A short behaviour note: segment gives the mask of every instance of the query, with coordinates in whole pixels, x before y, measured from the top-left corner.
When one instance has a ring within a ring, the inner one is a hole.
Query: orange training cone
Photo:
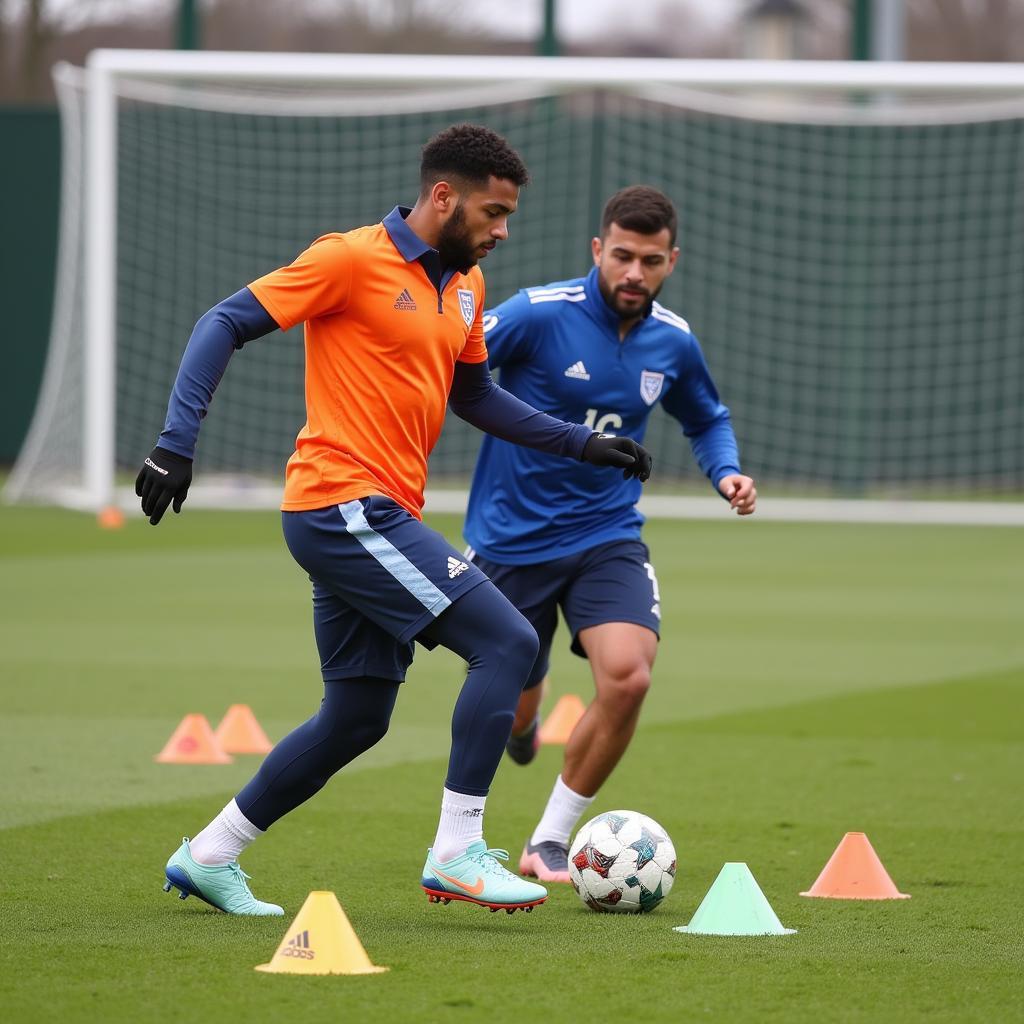
[[[565,744],[576,725],[585,712],[585,706],[579,696],[573,694],[563,696],[558,700],[553,710],[541,727],[539,733],[539,739],[542,744]]]
[[[810,890],[799,893],[803,896],[824,898],[873,900],[910,898],[909,894],[900,893],[873,848],[865,833],[858,832],[848,832],[841,841]]]
[[[268,754],[273,747],[250,707],[244,704],[232,704],[215,731],[215,737],[222,750],[229,754]]]
[[[376,966],[371,962],[334,893],[329,891],[312,891],[307,898],[269,963],[257,965],[254,970],[269,973],[284,973],[314,975],[337,974],[368,974],[388,971],[387,967]]]
[[[97,523],[101,528],[106,529],[113,530],[122,528],[125,524],[125,517],[123,512],[118,506],[106,506],[97,513]]]
[[[221,749],[209,723],[203,714],[192,713],[184,717],[161,752],[153,760],[162,763],[191,764],[229,764],[234,760]]]

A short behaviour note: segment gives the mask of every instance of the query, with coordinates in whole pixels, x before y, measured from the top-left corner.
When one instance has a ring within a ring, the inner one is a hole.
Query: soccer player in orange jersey
[[[551,418],[500,389],[490,377],[482,326],[485,287],[477,262],[508,236],[507,224],[529,175],[507,141],[483,126],[456,125],[432,137],[422,152],[420,192],[414,208],[395,207],[380,223],[319,238],[290,265],[275,270],[218,304],[198,321],[181,363],[158,444],[145,460],[135,487],[154,526],[170,505],[178,513],[186,499],[200,424],[233,351],[263,335],[304,322],[307,419],[288,464],[282,508],[283,532],[291,553],[313,582],[314,625],[325,691],[317,713],[278,743],[252,779],[205,829],[174,852],[166,867],[166,892],[173,887],[230,913],[279,916],[283,908],[254,898],[236,859],[269,826],[317,792],[335,772],[383,738],[416,643],[445,646],[466,661],[469,670],[453,712],[451,751],[438,828],[420,882],[432,901],[460,900],[505,910],[530,909],[546,899],[546,889],[507,871],[482,837],[485,799],[511,727],[520,692],[539,650],[535,630],[478,568],[420,520],[428,456],[440,433],[446,408],[496,437],[568,458],[621,469],[625,477],[648,478],[651,458],[638,443]]]

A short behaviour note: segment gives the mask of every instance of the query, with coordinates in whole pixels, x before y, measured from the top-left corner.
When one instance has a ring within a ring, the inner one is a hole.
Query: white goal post
[[[485,120],[522,149],[533,174],[506,251],[485,267],[491,304],[520,287],[581,275],[600,200],[620,185],[646,180],[671,194],[680,210],[681,260],[665,302],[691,320],[733,414],[749,470],[793,500],[776,501],[776,514],[875,518],[1024,524],[1024,89],[1024,65],[249,53],[97,50],[83,69],[56,68],[64,141],[60,266],[49,356],[31,430],[4,492],[6,500],[50,502],[91,510],[135,504],[127,477],[159,432],[171,379],[192,324],[213,302],[291,257],[317,234],[372,222],[415,193],[414,177],[388,178],[438,127],[456,120]],[[201,436],[191,503],[218,506],[277,504],[282,453],[258,436],[265,426],[291,440],[302,422],[293,404],[278,410],[272,384],[246,380],[232,397],[242,410],[205,466]],[[721,502],[684,497],[702,491],[678,429],[662,424],[655,459],[677,492],[650,502],[652,514],[722,514]],[[473,444],[447,430],[436,459],[441,480],[465,481],[472,466]],[[268,362],[261,372],[295,384],[294,342],[286,369]],[[258,346],[281,344],[265,338],[234,357],[224,385]],[[221,269],[239,276],[210,290]],[[208,424],[225,411],[215,398]],[[345,208],[333,220],[329,197]]]

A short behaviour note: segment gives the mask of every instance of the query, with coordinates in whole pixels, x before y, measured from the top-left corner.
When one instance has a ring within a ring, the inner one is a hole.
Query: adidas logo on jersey
[[[280,951],[281,955],[310,960],[315,959],[315,952],[309,948],[309,934],[308,929],[296,934],[293,938],[289,940],[285,948]]]
[[[403,289],[401,293],[394,303],[394,308],[398,310],[409,311],[415,311],[417,308],[415,301],[407,289]]]
[[[578,361],[565,370],[564,375],[571,378],[583,380],[590,380],[590,375],[582,361]]]
[[[448,558],[448,574],[450,579],[453,579],[463,572],[468,570],[468,565],[464,562],[450,556]]]

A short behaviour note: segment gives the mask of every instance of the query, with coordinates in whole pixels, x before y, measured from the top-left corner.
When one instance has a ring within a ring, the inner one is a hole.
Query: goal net
[[[1024,77],[1016,67],[987,78],[974,66],[714,62],[188,54],[99,51],[87,69],[56,68],[64,145],[60,266],[49,356],[32,426],[4,497],[91,508],[134,503],[129,482],[159,433],[179,360],[195,320],[217,301],[294,256],[318,235],[377,221],[396,204],[415,201],[420,146],[436,131],[458,121],[482,122],[506,136],[523,155],[533,178],[511,223],[511,238],[483,264],[491,306],[523,287],[585,274],[604,199],[624,184],[651,183],[673,197],[680,211],[680,262],[658,300],[690,321],[732,414],[745,466],[766,494],[818,499],[956,500],[974,507],[997,498],[1011,508],[1024,491]],[[286,460],[304,419],[301,328],[256,341],[234,356],[201,431],[191,502],[235,506],[277,504]],[[658,409],[647,432],[660,493],[709,495],[678,425]],[[451,416],[431,460],[431,487],[465,487],[480,435]]]

